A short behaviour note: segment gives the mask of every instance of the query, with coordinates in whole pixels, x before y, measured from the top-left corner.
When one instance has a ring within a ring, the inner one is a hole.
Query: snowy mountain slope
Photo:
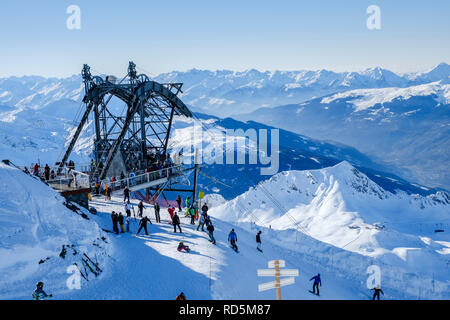
[[[149,236],[135,234],[137,230],[137,223],[131,222],[131,233],[110,236],[111,244],[114,248],[110,262],[103,276],[94,282],[83,282],[81,290],[74,290],[55,297],[55,299],[165,299],[172,300],[182,290],[189,300],[204,299],[276,299],[274,290],[261,292],[257,290],[257,285],[274,279],[257,277],[257,269],[266,269],[268,261],[275,259],[285,259],[287,268],[299,268],[299,275],[294,284],[282,289],[283,299],[368,299],[370,292],[365,285],[364,275],[359,279],[352,278],[352,286],[348,286],[349,274],[343,274],[319,264],[303,253],[297,252],[297,248],[289,244],[290,238],[286,238],[287,242],[279,241],[286,236],[280,232],[263,228],[263,253],[259,253],[255,247],[255,238],[256,229],[241,228],[232,223],[213,218],[217,243],[215,247],[207,241],[208,237],[205,232],[195,230],[195,226],[189,225],[189,220],[181,215],[183,233],[173,233],[173,228],[168,223],[169,216],[165,208],[161,209],[161,224],[155,223],[152,206],[148,205],[143,214],[151,218],[153,224],[148,226]],[[98,209],[98,216],[91,216],[101,227],[110,229],[110,215],[111,210],[124,211],[120,193],[112,196],[112,201],[105,202],[101,197],[96,197],[90,204]],[[320,298],[312,295],[307,291],[311,289],[310,276],[320,272],[324,281]],[[399,291],[386,285],[386,299],[415,298],[414,294]],[[237,231],[240,253],[236,253],[228,246],[226,238],[232,227]],[[176,247],[181,239],[193,250],[189,253],[177,252]],[[314,245],[322,249],[328,247],[315,240]],[[132,205],[137,206],[136,200],[132,200]],[[273,243],[270,239],[276,239]]]
[[[352,90],[315,99],[303,103],[272,108],[263,108],[246,115],[238,116],[239,120],[251,120],[286,129],[319,139],[327,139],[331,137],[335,140],[358,149],[376,160],[396,166],[392,172],[419,183],[436,187],[449,188],[450,180],[447,164],[450,160],[449,130],[450,118],[449,90],[450,85],[441,81],[404,88],[393,88]]]
[[[288,131],[280,130],[279,135],[279,171],[292,170],[318,169],[334,165],[345,160],[356,166],[372,179],[388,190],[394,192],[398,189],[409,193],[428,194],[436,192],[436,190],[412,184],[394,175],[385,172],[391,168],[382,164],[378,164],[373,162],[363,154],[352,148],[347,146],[325,141],[319,141],[297,134]],[[225,143],[224,132],[228,129],[256,130],[265,129],[269,131],[274,128],[250,121],[246,123],[229,118],[221,119],[201,114],[200,120],[203,124],[204,130],[202,142],[199,135],[194,137],[195,131],[192,127],[193,123],[198,125],[198,120],[182,118],[177,118],[169,145],[176,154],[181,147],[185,157],[190,157],[193,162],[194,155],[193,150],[188,146],[194,145],[196,149],[213,150],[227,150],[231,147]],[[228,188],[217,183],[212,185],[210,180],[201,176],[199,181],[200,187],[208,191],[222,194],[225,198],[230,199],[246,191],[250,187],[268,178],[260,173],[261,164],[249,164],[248,153],[255,148],[256,142],[252,138],[245,148],[236,148],[234,153],[246,155],[246,164],[227,165],[205,161],[201,151],[199,155],[207,165],[202,170],[207,174],[232,187]],[[210,150],[207,154],[211,154]]]
[[[107,236],[94,221],[86,220],[81,216],[82,212],[75,213],[63,204],[64,199],[57,193],[40,181],[0,162],[0,229],[2,236],[0,240],[0,299],[31,299],[31,295],[38,281],[44,281],[47,293],[62,294],[71,290],[66,287],[66,282],[70,275],[66,272],[68,267],[77,262],[82,269],[82,253],[86,253],[90,257],[97,260],[101,268],[105,264],[111,251],[111,247]],[[60,255],[65,245],[66,253],[64,259]],[[91,274],[91,281],[96,277]]]
[[[297,222],[300,238],[300,252],[304,251],[311,255],[311,250],[324,259],[330,259],[330,248],[314,250],[311,238],[344,250],[335,249],[344,257],[349,252],[356,253],[346,262],[342,261],[342,266],[354,264],[353,268],[355,277],[360,272],[365,272],[360,267],[363,261],[370,261],[382,265],[386,272],[383,276],[393,282],[406,277],[417,279],[438,280],[441,285],[439,294],[448,296],[449,275],[446,269],[449,259],[450,238],[447,233],[434,233],[435,229],[440,228],[447,230],[450,226],[450,198],[448,193],[440,193],[429,197],[412,196],[402,193],[393,194],[383,189],[357,170],[347,163],[343,162],[331,168],[309,171],[289,171],[280,173],[265,181],[238,197],[211,210],[211,215],[219,219],[267,227],[284,232],[287,236],[278,238],[281,243],[294,242]],[[399,284],[390,283],[401,291]],[[412,291],[417,291],[419,287],[411,287]],[[414,285],[421,286],[420,281]]]

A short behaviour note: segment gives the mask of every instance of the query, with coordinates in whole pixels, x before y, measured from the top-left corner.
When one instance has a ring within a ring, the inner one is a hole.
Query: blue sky
[[[0,1],[0,76],[19,75],[38,75],[62,77],[80,72],[83,63],[87,63],[98,72],[120,75],[126,71],[129,60],[133,60],[141,70],[156,74],[173,70],[202,69],[222,69],[243,70],[253,68],[260,70],[272,70],[327,69],[339,71],[364,69],[368,67],[379,66],[398,72],[421,71],[443,62],[450,63],[450,0],[422,1],[328,0],[304,1],[228,0],[224,1],[204,0],[138,1],[92,0],[88,1],[64,0],[34,1]],[[373,3],[381,8],[381,30],[367,30],[366,25],[366,8]],[[81,30],[66,29],[67,7],[72,4],[78,5],[81,10]]]

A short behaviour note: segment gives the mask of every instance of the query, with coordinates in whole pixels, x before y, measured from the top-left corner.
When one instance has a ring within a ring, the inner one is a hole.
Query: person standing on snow
[[[129,191],[128,187],[125,187],[123,194],[124,194],[124,200],[123,200],[125,203],[126,199],[128,204],[130,203],[130,189]]]
[[[119,212],[118,218],[119,226],[120,224],[121,233],[124,233],[125,232],[124,225],[124,217],[121,212],[120,214]]]
[[[43,289],[44,283],[40,281],[39,281],[36,286],[36,288],[33,292],[32,297],[33,295],[34,300],[44,300],[48,297],[52,297],[52,294],[47,295]]]
[[[131,217],[127,217],[126,220],[126,231],[129,232],[130,232],[130,223]]]
[[[384,293],[380,287],[379,284],[377,287],[372,289],[373,291],[374,289],[374,292],[372,300],[375,300],[376,297],[379,301],[380,299],[380,291],[384,296]]]
[[[154,209],[155,213],[156,223],[160,223],[160,207],[156,200],[154,203]]]
[[[117,235],[119,233],[118,228],[117,222],[118,224],[118,218],[115,212],[113,210],[111,216],[113,227],[113,233],[114,231]]]
[[[213,227],[212,223],[209,223],[207,226],[207,228],[208,234],[210,238],[210,242],[212,242],[212,244],[216,244],[216,243],[215,239],[213,235],[214,229],[214,225]]]
[[[179,194],[176,199],[176,203],[177,201],[179,211],[181,212],[182,210],[181,206],[182,200]]]
[[[143,215],[143,211],[145,207],[144,206],[142,201],[140,201],[138,205],[139,213],[139,217],[142,217]]]
[[[187,197],[185,201],[185,205],[187,210],[186,211],[185,217],[186,215],[187,217],[190,213],[190,197]]]
[[[129,203],[125,203],[125,206],[124,207],[127,217],[131,217],[131,205]]]
[[[48,164],[46,164],[44,170],[44,174],[45,180],[49,180],[50,178],[50,166],[49,168]]]
[[[237,240],[237,236],[234,230],[235,229],[232,229],[228,236],[228,240],[235,251],[238,251],[238,248],[236,244]]]
[[[172,225],[173,223],[173,217],[175,212],[175,208],[173,207],[169,204],[168,210],[171,220]]]
[[[262,246],[261,239],[260,234],[261,236],[261,231],[259,231],[256,236],[257,248],[258,251],[262,252]]]
[[[183,292],[181,292],[176,298],[175,300],[186,300],[186,298]]]
[[[319,283],[321,287],[321,282],[320,273],[316,274],[318,275],[312,277],[310,280],[310,281],[314,279],[313,290],[312,292],[315,293],[315,288],[317,288],[317,295],[319,295]]]
[[[174,233],[176,233],[176,227],[178,226],[180,233],[182,233],[182,231],[180,225],[180,219],[176,212],[175,211],[172,219],[172,221],[174,229]]]
[[[199,220],[199,223],[196,229],[198,232],[201,225],[202,232],[203,230],[204,232],[204,227],[206,220],[206,216],[207,216],[206,212],[203,212]]]
[[[146,236],[147,234],[148,236],[147,223],[148,222],[150,222],[150,224],[152,224],[150,220],[148,217],[145,217],[140,220],[140,226],[137,233],[138,236],[142,228],[144,228]]]
[[[195,225],[195,210],[193,205],[190,205],[192,206],[188,209],[190,214],[191,220],[190,224],[193,225]]]

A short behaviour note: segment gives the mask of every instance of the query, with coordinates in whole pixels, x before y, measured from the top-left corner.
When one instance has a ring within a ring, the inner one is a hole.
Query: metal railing
[[[132,175],[126,178],[122,179],[116,179],[115,181],[111,181],[111,177],[103,180],[99,183],[99,190],[105,190],[107,185],[112,191],[122,189],[126,187],[130,188],[131,187],[141,185],[155,181],[159,179],[166,178],[177,175],[181,174],[182,170],[182,165],[176,165],[145,173],[141,173],[137,172],[137,175]],[[95,189],[95,181],[91,183],[91,187]]]

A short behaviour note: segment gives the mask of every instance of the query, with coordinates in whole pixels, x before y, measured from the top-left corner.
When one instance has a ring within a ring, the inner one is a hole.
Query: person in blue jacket
[[[45,292],[43,289],[44,284],[41,281],[36,284],[37,288],[33,291],[33,295],[34,300],[44,300],[48,297],[52,297],[52,294],[49,295],[45,293]]]
[[[320,273],[316,274],[318,275],[312,277],[310,280],[310,281],[314,279],[313,289],[313,293],[315,293],[315,288],[317,288],[317,295],[319,295],[319,283],[321,287],[321,284]]]
[[[237,236],[234,230],[235,229],[232,229],[228,236],[228,240],[235,251],[238,251],[238,248],[236,244],[237,240]]]

